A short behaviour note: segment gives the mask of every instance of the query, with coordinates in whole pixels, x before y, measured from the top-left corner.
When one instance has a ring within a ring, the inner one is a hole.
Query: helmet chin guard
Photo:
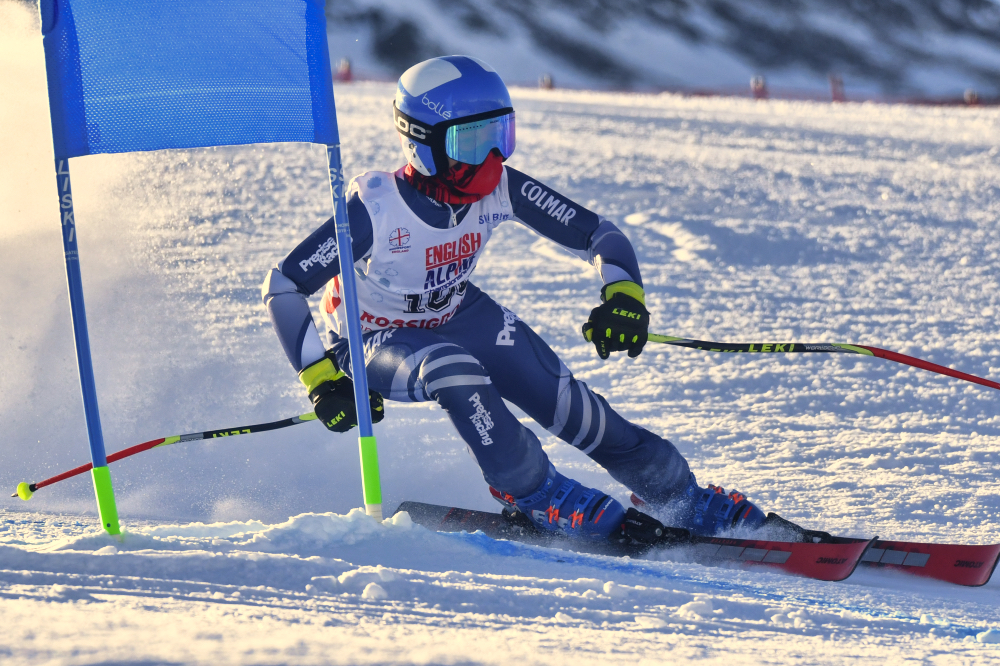
[[[497,73],[486,62],[467,56],[445,56],[425,61],[410,68],[399,79],[394,104],[394,122],[401,139],[401,146],[408,163],[417,171],[426,176],[447,172],[450,158],[462,163],[481,164],[495,147],[505,159],[512,154],[515,146],[514,115],[508,91]]]

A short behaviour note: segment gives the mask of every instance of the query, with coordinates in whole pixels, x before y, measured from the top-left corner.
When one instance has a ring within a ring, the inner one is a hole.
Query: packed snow
[[[0,505],[0,659],[14,663],[638,664],[688,660],[709,663],[996,663],[1000,656],[1000,580],[973,589],[863,569],[842,583],[825,583],[758,570],[709,568],[685,561],[614,559],[489,540],[481,534],[440,534],[412,524],[402,513],[379,524],[363,514],[355,434],[336,436],[311,422],[277,432],[155,449],[111,466],[125,535],[117,541],[97,527],[91,483],[83,475]],[[1000,233],[1000,111],[694,98],[515,89],[519,145],[510,163],[616,221],[637,247],[656,332],[708,340],[846,342],[879,346],[994,379],[1000,378]],[[600,361],[578,332],[600,289],[595,270],[513,222],[499,228],[476,274],[477,284],[535,328],[574,371],[627,417],[675,441],[701,480],[740,489],[762,507],[808,526],[848,535],[965,543],[1000,542],[1000,392],[883,361],[855,356],[714,354],[650,344],[640,358]],[[78,158],[71,161],[82,265],[105,436],[109,452],[160,436],[274,420],[309,411],[260,303],[258,286],[266,270],[331,213],[323,149],[290,144]],[[21,5],[0,4],[0,146],[0,425],[0,489],[49,477],[88,460],[63,271],[40,40]],[[439,407],[387,403],[387,419],[376,427],[387,513],[405,499],[496,510],[481,476]],[[351,84],[336,88],[347,172],[398,167],[402,160],[390,118],[391,84]],[[579,453],[532,425],[561,470],[626,502],[629,493]]]

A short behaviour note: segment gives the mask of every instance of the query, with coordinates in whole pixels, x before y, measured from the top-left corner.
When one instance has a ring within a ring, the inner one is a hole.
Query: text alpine
[[[465,233],[460,239],[427,248],[425,253],[427,271],[424,288],[426,290],[440,288],[452,282],[470,271],[476,253],[482,246],[481,232]]]

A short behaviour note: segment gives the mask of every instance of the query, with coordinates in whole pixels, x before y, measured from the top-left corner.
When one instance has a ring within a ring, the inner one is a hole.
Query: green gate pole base
[[[91,471],[102,527],[108,534],[116,536],[120,535],[120,526],[109,469],[106,465],[101,467],[94,467]]]
[[[366,513],[379,522],[383,521],[382,510],[382,503],[380,479],[376,440],[374,436],[367,437],[361,436],[359,440],[359,445],[364,497]]]

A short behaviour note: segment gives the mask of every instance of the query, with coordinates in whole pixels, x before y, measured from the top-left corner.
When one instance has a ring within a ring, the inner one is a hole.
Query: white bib
[[[392,328],[433,328],[448,322],[463,301],[468,281],[494,228],[502,221],[514,217],[507,193],[507,177],[505,169],[500,184],[491,194],[472,204],[461,223],[448,229],[433,228],[419,218],[404,201],[397,187],[395,173],[373,171],[359,175],[349,183],[348,198],[357,192],[368,211],[373,227],[373,244],[369,257],[355,262],[360,319],[363,332]],[[323,298],[323,315],[330,329],[341,336],[346,315],[341,292],[341,282],[338,276],[328,283]]]

